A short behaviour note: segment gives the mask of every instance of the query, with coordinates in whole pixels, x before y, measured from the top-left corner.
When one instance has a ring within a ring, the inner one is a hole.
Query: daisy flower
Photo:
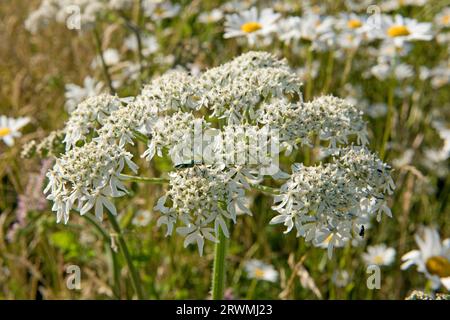
[[[353,12],[349,14],[341,14],[336,24],[338,28],[342,31],[346,32],[350,32],[356,35],[363,35],[367,33],[367,36],[369,36],[368,32],[371,31],[372,27],[367,20],[366,16],[354,14]]]
[[[142,54],[145,58],[146,57],[158,51],[159,49],[159,44],[157,40],[154,36],[143,36],[141,40],[142,50]],[[124,39],[124,44],[127,49],[137,52],[139,49],[139,47],[137,39],[135,35],[131,35]]]
[[[434,21],[436,25],[442,28],[445,28],[450,27],[450,7],[445,7],[441,12],[436,15]]]
[[[342,288],[346,287],[350,282],[351,280],[350,274],[345,270],[335,270],[332,276],[332,281],[337,287]]]
[[[396,15],[395,17],[387,16],[383,16],[382,27],[382,37],[389,41],[392,41],[396,47],[402,47],[405,42],[414,41],[420,40],[427,41],[431,40],[433,36],[431,32],[432,23],[421,23],[413,19],[407,18],[400,15]]]
[[[268,264],[256,259],[252,259],[245,263],[245,268],[248,278],[267,281],[276,283],[278,279],[278,273],[272,265]]]
[[[446,127],[445,123],[437,121],[432,122],[432,126],[437,132],[439,136],[443,141],[442,147],[439,149],[427,149],[427,157],[434,163],[444,161],[450,158],[450,128]]]
[[[326,49],[328,44],[332,42],[332,40],[335,36],[333,29],[333,24],[336,22],[332,16],[322,17],[320,15],[312,13],[308,13],[301,17],[294,16],[286,18],[279,21],[277,25],[277,33],[279,38],[286,43],[297,42],[301,40],[311,42],[314,48]]]
[[[317,14],[312,13],[308,13],[302,17],[299,32],[302,40],[311,41],[313,49],[323,51],[331,47],[334,43],[336,39],[336,35],[334,31],[333,27],[336,23],[335,18],[331,16],[326,16],[324,17]]]
[[[374,246],[370,246],[367,248],[367,252],[362,255],[363,259],[367,265],[389,266],[394,262],[396,253],[395,249],[388,247],[384,244]]]
[[[405,80],[414,76],[414,72],[413,67],[409,65],[404,63],[396,64],[390,59],[384,59],[384,57],[381,57],[378,62],[378,64],[374,65],[370,70],[373,76],[375,76],[378,80],[383,81],[391,77],[393,77],[398,80],[401,81]]]
[[[207,24],[212,23],[219,21],[223,18],[223,14],[222,10],[218,9],[213,9],[213,10],[209,12],[205,12],[201,13],[198,17],[198,20],[199,22]]]
[[[221,8],[224,12],[229,13],[241,12],[245,10],[247,10],[256,2],[253,0],[235,0],[231,1],[228,1],[221,5],[220,10]]]
[[[103,58],[107,66],[112,66],[117,64],[120,60],[120,56],[118,50],[110,48],[103,51]],[[102,57],[98,56],[92,61],[91,66],[94,69],[101,66],[101,58]]]
[[[376,25],[374,25],[377,21],[372,21],[374,17],[368,17],[363,15],[359,15],[352,13],[348,14],[341,14],[336,22],[336,26],[338,30],[340,30],[338,37],[337,45],[343,48],[349,49],[354,49],[358,47],[363,42],[372,40],[376,38],[376,32],[372,32]]]
[[[147,226],[151,219],[151,213],[147,210],[139,210],[135,215],[132,220],[132,224],[136,226],[144,227]]]
[[[422,6],[426,4],[427,0],[389,0],[387,1],[383,1],[381,4],[381,8],[383,12],[389,12],[398,10],[408,6]]]
[[[276,26],[275,22],[280,16],[280,14],[276,13],[270,8],[263,9],[259,14],[255,6],[246,11],[226,16],[224,38],[242,37],[246,37],[249,45],[254,45],[259,36],[266,37],[275,30]]]
[[[420,237],[417,233],[415,236],[415,240],[420,250],[413,250],[403,255],[402,260],[404,262],[401,267],[402,271],[413,265],[416,265],[419,272],[424,273],[427,278],[431,281],[433,289],[438,289],[442,285],[448,290],[450,290],[450,239],[446,239],[441,242],[438,232],[436,229],[428,227],[424,229],[423,237]]]
[[[5,116],[0,116],[0,140],[3,140],[4,143],[9,146],[14,146],[14,138],[17,138],[21,136],[20,129],[29,123],[30,119],[27,117],[21,117],[16,119],[12,118],[9,118]]]
[[[171,2],[161,1],[150,0],[142,1],[142,5],[145,15],[156,21],[160,21],[167,18],[172,18],[176,16],[180,12],[181,6],[178,4],[172,4]]]
[[[447,85],[450,84],[450,60],[446,61],[442,61],[434,68],[430,71],[431,83],[431,84],[434,89],[438,89]]]

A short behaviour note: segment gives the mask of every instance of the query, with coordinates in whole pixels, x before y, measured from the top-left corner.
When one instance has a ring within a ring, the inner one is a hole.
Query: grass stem
[[[123,237],[121,229],[114,215],[107,211],[109,220],[114,230],[118,235],[118,239],[120,248],[122,252],[128,267],[131,276],[131,280],[137,296],[139,300],[143,300],[144,298],[139,275],[133,264],[129,250],[127,245]]]
[[[97,29],[95,27],[93,30],[96,49],[101,61],[102,68],[104,76],[107,82],[110,92],[110,93],[114,95],[116,93],[114,88],[112,84],[112,80],[110,75],[109,70],[104,58],[102,47],[102,42],[99,34]]]

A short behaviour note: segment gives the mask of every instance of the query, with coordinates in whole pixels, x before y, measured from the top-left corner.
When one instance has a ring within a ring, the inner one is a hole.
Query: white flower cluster
[[[365,218],[365,214],[376,215],[380,218],[382,212],[391,217],[391,212],[386,203],[386,195],[391,194],[395,186],[390,176],[390,168],[364,147],[356,147],[352,146],[336,150],[334,157],[334,162],[308,167],[301,164],[293,164],[293,172],[290,178],[280,189],[280,194],[275,197],[275,204],[272,208],[281,214],[272,219],[271,224],[283,223],[287,228],[286,232],[291,231],[295,225],[297,236],[303,236],[306,240],[318,244],[327,239],[330,257],[333,247],[353,238],[353,233],[359,234],[359,230],[354,229]]]
[[[301,96],[301,81],[290,69],[287,64],[286,60],[278,60],[274,56],[267,53],[257,52],[251,52],[242,55],[231,62],[205,72],[199,79],[199,86],[201,91],[205,92],[205,101],[208,108],[214,113],[211,115],[221,118],[226,118],[230,124],[239,123],[246,119],[254,120],[256,109],[259,103],[276,98],[295,96]]]
[[[68,222],[70,210],[73,208],[79,210],[81,215],[87,212],[94,207],[96,216],[101,220],[103,216],[103,207],[106,207],[112,214],[116,215],[116,210],[114,205],[107,197],[118,197],[123,196],[126,192],[126,188],[120,180],[120,174],[124,168],[125,164],[133,171],[137,173],[137,168],[136,164],[132,162],[132,154],[115,144],[110,144],[105,140],[93,140],[81,147],[75,147],[69,151],[56,161],[55,165],[48,173],[49,182],[44,192],[49,194],[48,199],[54,202],[52,209],[57,215],[57,223],[63,219],[66,224]]]
[[[58,220],[67,222],[70,210],[74,209],[83,214],[95,206],[95,214],[101,219],[104,206],[115,215],[116,208],[109,198],[127,194],[121,175],[126,163],[134,173],[138,169],[132,160],[132,154],[125,150],[137,139],[147,141],[147,148],[141,156],[149,161],[158,156],[170,155],[175,169],[169,173],[169,189],[155,207],[162,215],[157,224],[166,224],[170,235],[178,220],[184,225],[175,229],[186,237],[185,244],[197,243],[201,254],[205,239],[217,241],[220,228],[228,237],[227,220],[236,221],[236,211],[251,214],[245,202],[246,190],[253,188],[272,190],[260,184],[265,179],[288,179],[276,201],[275,209],[282,214],[273,221],[285,223],[290,230],[296,224],[299,234],[318,241],[320,233],[332,233],[337,237],[349,239],[351,224],[365,213],[389,212],[384,197],[393,187],[388,167],[366,149],[367,133],[361,113],[353,106],[343,100],[330,96],[321,97],[306,103],[302,101],[300,81],[290,70],[286,62],[264,52],[248,52],[228,63],[195,76],[180,72],[170,72],[146,85],[140,95],[134,98],[125,98],[103,95],[88,98],[73,111],[64,129],[66,150],[49,173],[48,198],[53,201]],[[282,149],[272,147],[278,144],[284,145],[287,150],[301,146],[313,146],[313,136],[321,139],[321,147],[334,155],[334,162],[313,167],[296,166],[291,176],[278,168],[278,157]],[[361,145],[345,147],[351,140]]]
[[[178,227],[177,232],[185,237],[185,247],[191,243],[197,243],[200,255],[203,253],[204,238],[216,242],[219,229],[219,227],[227,238],[229,235],[226,220],[230,219],[236,223],[236,207],[246,210],[243,204],[245,194],[241,185],[228,178],[225,172],[205,165],[201,165],[190,168],[181,169],[170,174],[169,190],[166,195],[160,198],[155,209],[161,212],[162,215],[157,222],[158,226],[163,224],[167,225],[167,231],[166,235],[171,235],[174,225],[179,218],[185,226]],[[170,206],[166,207],[166,202],[170,202]]]
[[[63,142],[66,144],[66,150],[69,150],[76,145],[77,142],[81,140],[86,140],[86,136],[90,133],[92,133],[92,129],[96,128],[98,124],[102,124],[105,119],[110,116],[112,112],[119,109],[122,105],[120,99],[117,97],[106,94],[102,94],[102,95],[91,97],[80,103],[72,113],[70,118],[66,124],[65,132],[66,134]]]
[[[163,76],[144,88],[142,95],[154,101],[158,106],[159,110],[164,111],[182,109],[183,111],[198,110],[204,107],[213,112],[211,116],[228,119],[229,124],[240,123],[244,117],[254,118],[255,110],[258,103],[273,97],[282,97],[286,95],[300,95],[301,81],[292,73],[285,60],[279,60],[271,54],[263,52],[248,52],[230,62],[207,71],[198,77],[191,76],[186,73],[179,71],[170,72]]]
[[[179,151],[182,150],[187,144],[192,143],[193,134],[193,123],[196,119],[192,113],[184,112],[176,112],[174,114],[158,118],[154,123],[147,122],[148,130],[149,134],[151,137],[148,147],[143,156],[149,161],[154,157],[155,153],[161,157],[164,148],[169,149],[169,154],[173,160]],[[204,125],[208,124],[200,119]]]
[[[329,148],[334,148],[339,144],[346,144],[350,136],[357,135],[358,143],[364,145],[368,142],[367,137],[366,125],[362,118],[362,112],[344,100],[331,96],[322,96],[310,102],[302,103],[301,102],[295,103],[290,102],[286,99],[279,99],[262,105],[260,109],[257,113],[257,122],[280,130],[280,140],[289,151],[300,142],[303,145],[311,145],[310,139],[313,134],[317,135],[320,139],[330,141]]]
[[[23,158],[30,158],[37,153],[41,157],[57,157],[62,150],[63,152],[63,141],[65,137],[65,133],[64,130],[57,130],[49,133],[47,137],[38,142],[36,140],[32,140],[25,144],[22,149],[21,156]]]
[[[104,0],[43,0],[38,8],[30,14],[25,23],[26,29],[33,33],[37,33],[42,28],[54,21],[61,23],[67,23],[71,19],[79,19],[80,26],[84,29],[88,28],[94,24],[99,15],[104,14],[109,10],[122,10],[130,8],[133,4],[133,0],[114,0],[110,1]]]

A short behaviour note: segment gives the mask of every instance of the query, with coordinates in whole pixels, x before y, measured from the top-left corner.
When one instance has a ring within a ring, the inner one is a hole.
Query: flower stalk
[[[168,179],[164,178],[145,177],[139,176],[134,176],[125,174],[121,174],[120,176],[123,180],[133,182],[142,182],[154,184],[162,184],[167,183],[170,181]]]
[[[212,289],[212,300],[221,300],[224,298],[225,284],[226,260],[226,255],[228,243],[228,240],[222,230],[217,231],[219,234],[218,241],[215,245],[215,249],[213,266]]]

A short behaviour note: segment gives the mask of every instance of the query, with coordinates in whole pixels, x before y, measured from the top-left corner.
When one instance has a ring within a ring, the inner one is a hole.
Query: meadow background
[[[265,50],[287,59],[292,69],[301,74],[308,63],[317,67],[314,76],[306,76],[303,88],[305,101],[324,93],[354,99],[356,105],[361,104],[368,124],[371,150],[386,153],[385,161],[393,166],[393,178],[397,187],[389,202],[394,218],[384,218],[367,229],[363,245],[335,249],[332,259],[327,259],[325,249],[307,244],[293,233],[284,235],[282,226],[268,225],[275,213],[270,209],[273,200],[263,193],[253,192],[252,216],[242,216],[232,227],[227,263],[226,298],[285,299],[403,299],[413,290],[427,288],[427,279],[413,268],[402,270],[400,256],[417,247],[413,238],[423,225],[437,228],[442,239],[450,237],[450,183],[448,158],[438,162],[430,161],[430,150],[440,150],[445,144],[433,123],[437,121],[450,125],[449,81],[433,85],[431,78],[421,79],[421,67],[433,68],[439,65],[449,74],[449,43],[435,40],[413,42],[409,52],[401,60],[411,66],[413,75],[394,81],[382,81],[373,76],[365,76],[377,62],[377,53],[371,52],[369,45],[361,45],[353,52],[337,47],[307,56],[302,46],[297,50],[276,38],[266,45],[262,44],[253,47],[238,39],[224,39],[224,19],[205,23],[198,22],[201,14],[224,6],[224,1],[177,1],[182,7],[176,16],[157,21],[143,17],[135,10],[129,14],[147,35],[155,37],[158,47],[145,58],[147,65],[138,80],[122,75],[127,61],[136,61],[137,55],[124,47],[124,39],[131,34],[117,15],[109,14],[98,25],[102,49],[114,48],[120,53],[120,61],[111,67],[114,76],[121,79],[116,92],[123,97],[138,94],[141,84],[173,68],[184,68],[194,72],[222,64],[251,49]],[[81,85],[87,76],[107,84],[101,68],[92,68],[91,63],[97,55],[96,45],[91,33],[68,29],[64,24],[53,23],[34,34],[24,28],[25,20],[41,1],[3,0],[0,4],[0,115],[31,118],[12,148],[0,143],[0,299],[132,299],[134,292],[122,255],[110,250],[111,242],[106,240],[113,231],[105,220],[96,227],[75,213],[67,225],[58,224],[42,191],[45,184],[45,172],[51,165],[53,159],[36,157],[24,159],[20,156],[23,145],[32,140],[39,140],[63,126],[68,117],[65,92],[67,83]],[[195,247],[184,248],[180,236],[164,237],[164,231],[155,226],[158,214],[152,209],[165,187],[132,183],[130,188],[132,195],[116,201],[123,237],[129,245],[132,260],[139,272],[146,297],[152,299],[208,299],[214,245],[206,244],[204,256],[200,258]],[[257,1],[247,5],[278,10],[283,16],[301,15],[306,2],[326,16],[353,12],[345,1]],[[368,246],[384,244],[397,250],[392,265],[382,267],[381,289],[369,290],[366,285],[366,265],[362,257]],[[431,22],[450,2],[445,0],[434,0],[421,5],[400,6],[393,12],[425,22]],[[279,274],[277,282],[250,279],[245,272],[245,265],[252,258],[273,265]],[[377,104],[387,104],[389,92],[393,92],[393,116],[389,142],[381,151],[386,115],[373,117]],[[79,265],[82,272],[81,290],[69,290],[66,285],[68,265]],[[163,159],[153,162],[146,175],[167,171],[168,161]],[[143,226],[132,222],[139,210],[147,210],[152,218]],[[120,274],[111,274],[110,263],[119,263]],[[436,35],[450,30],[443,28],[434,31]],[[367,13],[363,6],[359,12]],[[344,281],[339,281],[344,271]]]

